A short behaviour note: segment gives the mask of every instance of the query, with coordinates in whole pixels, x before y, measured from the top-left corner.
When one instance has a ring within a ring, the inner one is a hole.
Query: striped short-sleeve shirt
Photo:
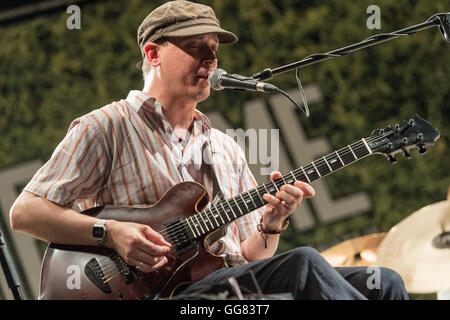
[[[95,207],[106,205],[146,206],[156,203],[169,188],[183,181],[196,181],[205,186],[212,201],[213,187],[210,168],[201,158],[203,145],[209,140],[217,180],[225,199],[233,197],[256,186],[256,182],[247,164],[244,152],[231,137],[211,127],[209,119],[196,109],[193,124],[186,138],[180,141],[162,112],[161,106],[155,99],[141,91],[132,90],[125,99],[112,103],[76,119],[72,122],[66,135],[54,151],[50,158],[37,172],[24,189],[65,207],[70,207],[78,211],[82,211]],[[257,228],[261,214],[261,208],[235,220],[228,226],[225,236],[209,247],[212,253],[224,256],[230,265],[237,265],[247,262],[241,253],[240,243],[249,237]]]

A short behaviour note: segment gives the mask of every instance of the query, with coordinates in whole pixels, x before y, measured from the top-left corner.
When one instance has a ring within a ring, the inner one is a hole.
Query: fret
[[[208,233],[210,231],[208,227],[207,222],[205,222],[205,218],[203,214],[201,213],[197,215],[201,218],[200,219],[203,223]]]
[[[346,148],[339,150],[339,154],[344,164],[347,165],[355,161],[355,159],[358,159],[353,155],[353,151],[351,152],[349,152],[347,148]]]
[[[353,155],[356,161],[358,159],[354,152],[350,146],[349,144],[348,147]]]
[[[271,194],[266,187],[266,186],[264,183],[263,186],[264,188],[268,194]]]
[[[255,192],[256,191],[259,198],[262,204],[263,203],[264,205],[264,201],[261,196],[258,190],[258,188],[255,188]]]
[[[204,214],[200,214],[202,215],[202,219],[204,223],[208,230],[208,232],[210,231],[208,227],[206,222],[205,223],[205,219],[206,217],[206,221],[210,223],[210,224],[212,228],[211,230],[214,230],[215,227],[214,226],[211,222],[205,210]]]
[[[197,220],[197,222],[201,229],[203,234],[205,233],[205,232],[199,221],[197,217],[197,215],[192,216]]]
[[[231,210],[232,213],[235,218],[237,218],[237,217],[232,207],[228,201],[229,200],[225,200]],[[230,221],[232,220],[231,218]]]
[[[227,217],[228,219],[227,223],[228,222],[232,221],[231,220],[231,219],[228,215],[227,211],[226,211],[224,206],[223,206],[222,202],[219,202],[220,206],[221,206],[223,211]]]
[[[222,206],[224,211],[225,211],[226,216],[227,214],[228,221],[234,220],[233,219],[232,220],[228,214],[228,211],[224,209],[226,208],[223,206]],[[227,203],[230,208],[231,208],[231,213],[232,211],[234,215],[233,207],[232,209],[230,205],[230,204],[225,198],[226,205]],[[234,216],[236,216],[235,214]]]
[[[342,164],[342,166],[346,166],[345,165],[343,161],[339,155],[339,154],[336,150],[335,153]]]
[[[248,190],[247,189],[247,194],[248,194],[250,198],[252,203],[253,203],[254,209],[258,208],[257,207],[254,201],[253,202],[253,198]]]
[[[278,192],[279,190],[277,186],[274,181],[275,180],[271,180],[272,183],[275,187]]]
[[[304,167],[310,181],[313,181],[320,178],[321,176],[314,164],[313,161],[312,163]]]
[[[311,162],[311,163],[315,170],[319,176],[320,178],[321,176],[321,175],[314,163],[314,161]]]
[[[211,208],[211,207],[207,209],[209,209],[211,214],[214,219],[214,221],[215,221],[217,226],[215,227],[219,227],[220,225],[217,220]]]
[[[327,163],[333,171],[337,170],[343,167],[344,166],[339,158],[333,153],[334,154],[329,155],[326,157],[325,158],[327,161]]]
[[[204,211],[207,219],[208,219],[209,222],[212,228],[213,231],[215,228],[216,228],[212,222],[210,218],[210,216],[207,212],[208,209],[209,209],[211,213],[211,209],[209,208],[207,209]]]
[[[358,141],[358,142],[353,144],[353,149],[356,156],[360,159],[370,154],[371,151],[367,147],[364,143],[364,141]]]
[[[243,202],[247,210],[247,212],[251,212],[250,211],[242,195],[240,193],[239,195]]]
[[[298,180],[295,176],[291,170],[290,173],[292,176],[294,180],[293,183]]]
[[[285,180],[283,176],[281,176],[281,180],[282,179],[284,184],[288,184]]]
[[[198,236],[202,235],[201,234],[196,225],[194,220],[192,216],[187,219],[191,219],[191,222],[197,232]]]
[[[327,162],[326,159],[324,160],[325,156],[314,161],[314,163],[316,166],[316,167],[320,173],[320,176],[323,177],[327,175],[333,171],[329,169],[331,168],[330,167]],[[325,160],[325,164],[323,163]]]
[[[362,138],[362,142],[363,142],[366,148],[370,155],[371,153],[372,155],[372,151],[369,147],[365,139],[366,138]]]
[[[311,181],[306,173],[306,172],[303,167],[304,166],[300,167],[304,174],[309,184]]]
[[[243,214],[241,210],[239,205],[236,200],[234,196],[232,199],[233,199],[235,203],[238,208],[238,209],[241,214],[242,217],[243,215]],[[234,215],[235,217],[236,219],[237,217],[238,216]],[[234,212],[232,213],[234,214]]]
[[[323,158],[331,173],[333,171],[330,165],[325,157],[325,155]]]
[[[191,231],[194,236],[194,238],[198,236],[197,235],[194,231],[192,227],[189,222],[189,218],[185,219],[185,220],[189,227]]]
[[[225,222],[220,212],[219,213],[219,209],[215,206],[214,208],[216,209],[217,213],[220,218],[222,222],[222,224],[225,224]]]
[[[205,211],[205,213],[206,217],[210,224],[212,228],[213,231],[215,228],[216,228],[212,222],[208,213]]]

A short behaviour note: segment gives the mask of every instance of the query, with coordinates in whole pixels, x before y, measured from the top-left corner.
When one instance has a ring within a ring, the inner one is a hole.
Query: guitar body
[[[169,263],[163,268],[157,271],[149,273],[144,273],[131,266],[126,265],[122,259],[111,249],[95,246],[82,246],[50,244],[47,249],[43,260],[41,272],[41,285],[39,299],[62,299],[66,300],[75,299],[103,300],[124,299],[151,299],[159,297],[168,297],[180,284],[198,281],[208,274],[223,267],[225,262],[221,257],[215,256],[207,251],[207,242],[204,237],[201,241],[197,241],[187,248],[177,252],[173,247],[168,257]],[[172,187],[155,205],[142,208],[119,206],[105,206],[91,209],[83,213],[103,219],[114,219],[120,221],[134,222],[148,225],[153,229],[157,231],[164,229],[167,222],[179,218],[187,218],[197,213],[205,207],[209,202],[206,190],[203,186],[195,182],[183,182]],[[207,236],[209,238],[220,238],[226,226]]]

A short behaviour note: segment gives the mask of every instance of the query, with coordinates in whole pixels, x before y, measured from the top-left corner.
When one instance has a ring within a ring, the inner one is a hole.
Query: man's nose
[[[217,62],[216,52],[214,50],[208,49],[206,50],[205,50],[204,54],[202,57],[202,64],[205,66],[210,66],[208,67],[214,66]]]

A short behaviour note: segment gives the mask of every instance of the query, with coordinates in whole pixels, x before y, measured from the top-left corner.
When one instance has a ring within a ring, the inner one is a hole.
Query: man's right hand
[[[168,261],[166,254],[170,253],[171,244],[165,240],[162,236],[150,227],[146,225],[129,222],[121,222],[114,220],[106,220],[107,231],[105,239],[105,245],[113,249],[131,266],[136,266],[146,273],[158,270],[164,266]]]

